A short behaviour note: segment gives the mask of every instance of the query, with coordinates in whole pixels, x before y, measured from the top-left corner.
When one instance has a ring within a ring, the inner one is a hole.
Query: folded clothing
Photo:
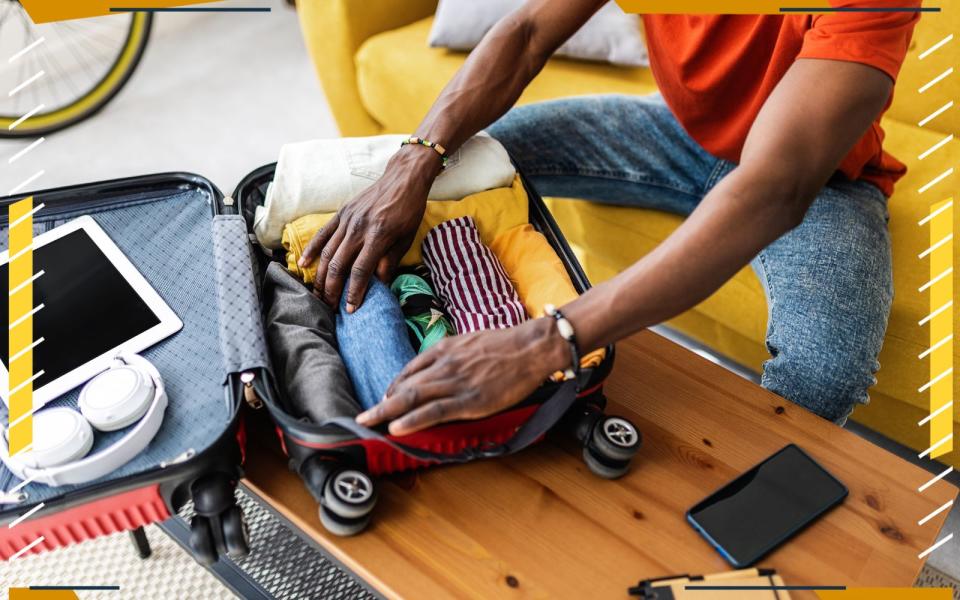
[[[318,299],[300,282],[277,263],[271,263],[266,270],[263,286],[263,299],[267,309],[266,332],[276,376],[280,382],[288,402],[287,410],[294,416],[307,418],[316,424],[337,416],[354,416],[359,413],[359,405],[354,397],[352,385],[338,351],[335,333],[335,319],[333,309]]]
[[[346,293],[342,296],[340,308],[336,316],[336,334],[341,356],[354,389],[357,398],[365,410],[379,403],[383,398],[387,389],[406,364],[416,356],[407,333],[408,329],[399,302],[387,286],[377,278],[372,278],[362,306],[351,314],[346,311]]]
[[[428,271],[423,264],[407,273],[402,273],[395,278],[390,287],[399,302],[407,324],[410,330],[411,342],[418,353],[422,353],[447,336],[455,334],[455,331],[443,311],[443,305],[434,292]]]
[[[476,223],[472,217],[460,217],[440,224],[429,232],[423,242],[423,257],[436,285],[437,291],[456,329],[459,334],[482,330],[512,327],[521,324],[526,318],[524,309],[510,280],[496,256],[482,241]]]
[[[371,137],[316,140],[284,145],[281,150],[273,181],[268,188],[264,204],[256,208],[254,230],[261,245],[268,248],[280,248],[283,229],[285,225],[307,214],[333,212],[381,177],[391,156],[399,150],[403,135],[384,135]],[[485,190],[509,186],[516,173],[508,154],[501,144],[484,132],[470,139],[449,157],[446,167],[432,185],[428,198],[434,200],[457,199]]]
[[[516,177],[510,187],[494,189],[464,197],[460,200],[428,201],[424,216],[409,250],[400,262],[400,266],[411,266],[422,263],[421,245],[428,232],[442,222],[462,216],[472,216],[477,224],[483,243],[489,245],[497,235],[511,228],[529,222],[529,201],[521,180]],[[313,283],[316,271],[315,265],[310,265],[301,270],[297,263],[306,245],[323,226],[333,217],[335,213],[305,215],[284,227],[281,243],[287,251],[287,268],[308,283]]]
[[[561,307],[577,298],[579,294],[574,286],[564,265],[546,238],[529,224],[523,224],[499,234],[489,246],[502,265],[530,317],[537,318],[544,316],[544,309],[547,304]],[[586,354],[581,359],[581,368],[598,367],[607,353],[602,348]]]

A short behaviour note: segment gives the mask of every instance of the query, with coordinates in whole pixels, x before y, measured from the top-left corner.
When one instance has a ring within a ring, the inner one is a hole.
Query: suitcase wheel
[[[319,511],[320,520],[328,531],[339,536],[353,536],[366,528],[370,521],[370,516],[377,500],[377,491],[372,479],[364,472],[353,469],[343,469],[333,472],[324,483],[323,495]]]
[[[221,517],[222,532],[227,555],[233,560],[238,560],[248,556],[250,551],[249,536],[249,529],[243,516],[242,509],[238,506],[233,506],[226,511]]]
[[[207,566],[213,564],[217,559],[217,555],[210,522],[206,517],[200,516],[196,516],[191,520],[190,531],[190,545],[197,563]]]
[[[642,439],[640,433],[634,425],[625,419],[618,417],[605,416],[596,420],[591,433],[583,448],[583,458],[588,467],[594,474],[607,479],[615,479],[620,477],[628,471],[632,459],[639,449]]]
[[[249,532],[240,507],[235,505],[231,507],[216,517],[210,517],[199,515],[193,517],[190,527],[190,546],[196,560],[202,565],[209,566],[218,560],[218,555],[225,554],[234,561],[239,560],[250,554]]]

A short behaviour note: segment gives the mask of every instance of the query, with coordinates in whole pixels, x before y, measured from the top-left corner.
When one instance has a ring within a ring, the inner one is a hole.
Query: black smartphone
[[[787,540],[824,513],[841,502],[848,494],[848,490],[843,484],[796,445],[792,444],[785,447],[694,506],[687,513],[687,520],[735,568],[746,568]]]

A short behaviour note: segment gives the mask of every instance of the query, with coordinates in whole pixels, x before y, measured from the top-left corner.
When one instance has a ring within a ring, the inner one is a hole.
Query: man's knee
[[[823,347],[818,350],[807,349],[785,350],[765,363],[762,383],[764,387],[828,420],[842,425],[857,405],[868,402],[868,389],[877,382],[875,376],[879,366],[874,353],[862,349],[839,346]]]

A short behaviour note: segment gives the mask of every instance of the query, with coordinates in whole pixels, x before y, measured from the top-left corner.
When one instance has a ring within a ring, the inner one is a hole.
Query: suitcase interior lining
[[[80,205],[69,213],[60,208],[39,211],[34,218],[35,233],[43,232],[84,214],[91,215],[152,285],[184,323],[183,330],[141,353],[155,364],[163,377],[169,400],[160,431],[147,448],[133,460],[98,482],[111,481],[157,468],[162,461],[170,461],[191,448],[200,454],[228,427],[232,412],[223,384],[224,376],[218,337],[218,312],[211,230],[210,197],[198,190],[159,195],[155,192],[128,197],[120,206],[85,208]],[[29,503],[47,500],[94,483],[51,488],[37,483],[24,487]],[[125,433],[127,429],[110,433],[97,432],[93,453],[105,447]],[[47,405],[76,407],[79,390],[74,390]],[[0,490],[9,489],[17,480],[0,462]],[[7,422],[7,407],[0,401],[0,420]],[[6,248],[7,236],[4,232],[2,246]]]

